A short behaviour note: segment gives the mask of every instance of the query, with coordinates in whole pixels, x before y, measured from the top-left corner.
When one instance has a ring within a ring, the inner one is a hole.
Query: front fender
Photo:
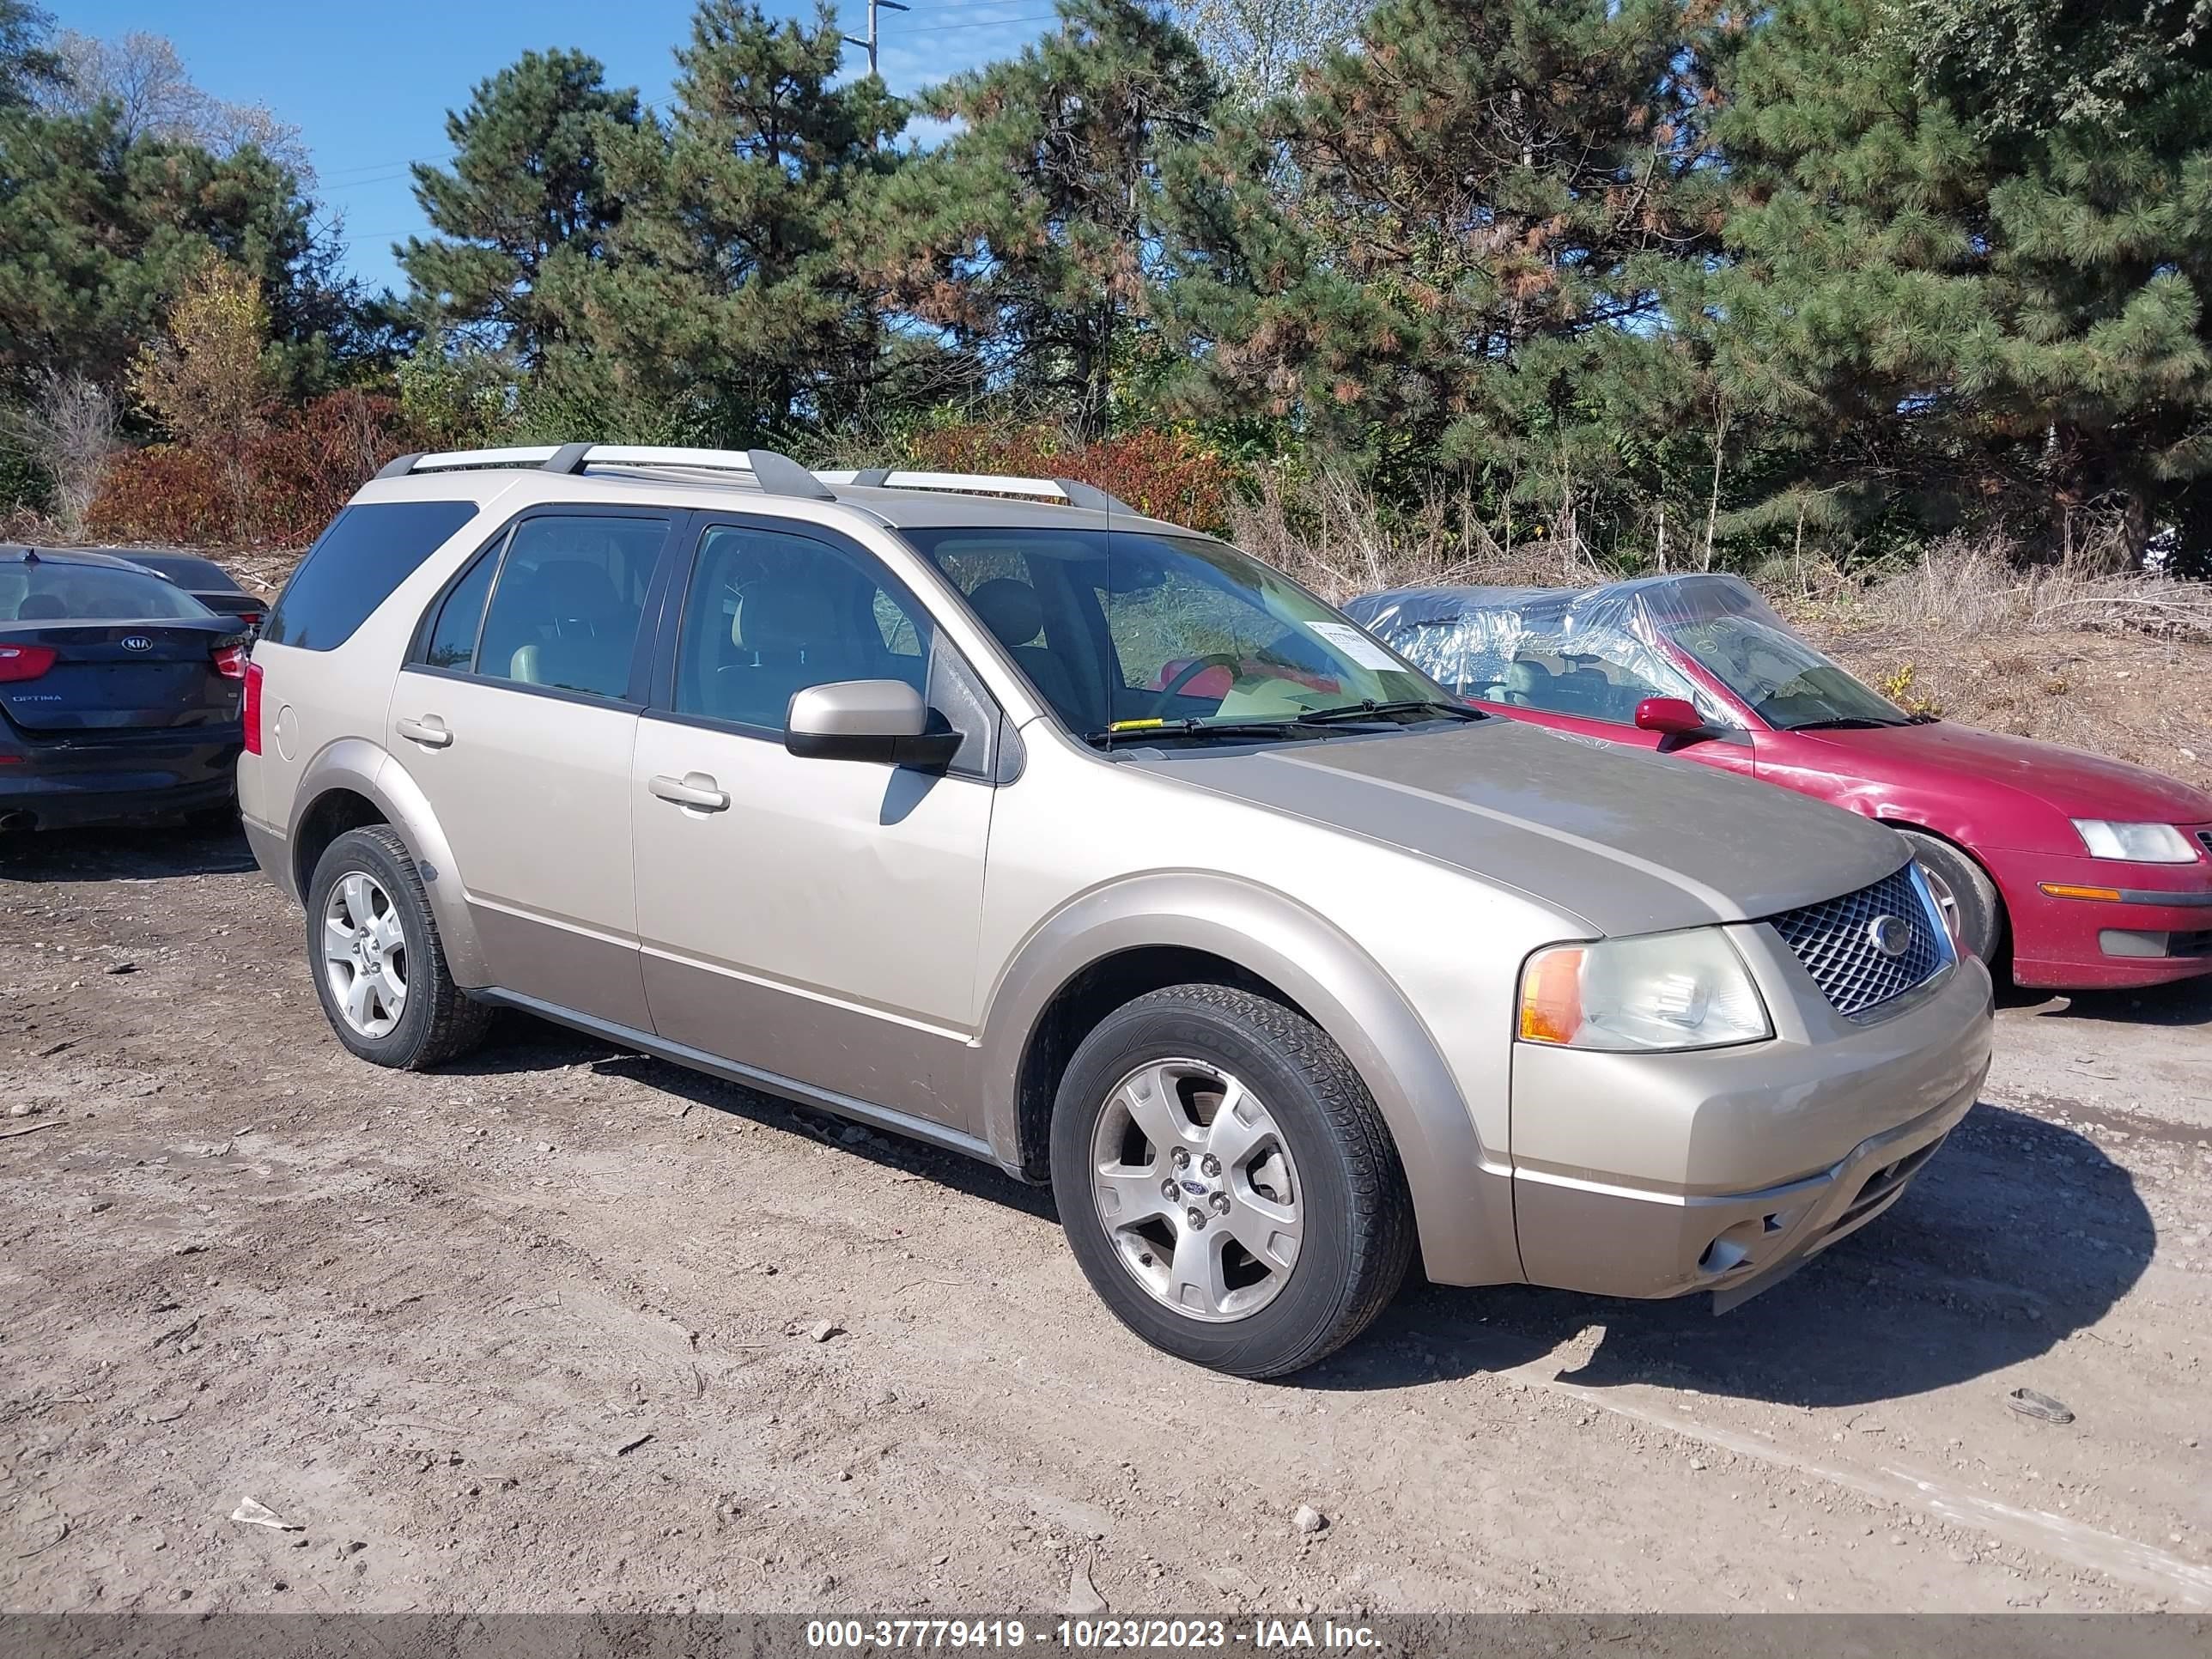
[[[1083,970],[1123,951],[1166,945],[1208,951],[1265,979],[1297,1003],[1344,1051],[1372,1095],[1397,1147],[1412,1195],[1425,1268],[1431,1279],[1456,1284],[1515,1282],[1522,1277],[1514,1237],[1507,1148],[1485,1149],[1452,1072],[1421,1020],[1379,966],[1356,941],[1322,917],[1268,890],[1228,877],[1171,871],[1122,879],[1076,896],[1034,928],[1016,950],[989,996],[979,1036],[987,1136],[998,1159],[1011,1169],[1021,1165],[1018,1085],[1028,1048],[1052,1000]]]
[[[301,848],[301,831],[319,801],[334,789],[352,792],[369,800],[406,844],[422,874],[447,966],[457,985],[471,988],[489,984],[481,945],[453,853],[428,801],[408,771],[377,744],[361,738],[346,738],[330,744],[307,763],[294,796],[298,805],[288,830],[288,847]],[[295,871],[295,877],[303,902],[312,871]]]

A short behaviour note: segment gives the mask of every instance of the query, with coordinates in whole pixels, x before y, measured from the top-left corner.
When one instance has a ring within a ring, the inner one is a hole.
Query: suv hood
[[[1584,920],[1595,933],[1624,935],[1766,916],[1861,889],[1905,864],[1908,848],[1894,832],[1850,813],[1771,786],[1665,757],[1497,718],[1478,726],[1395,736],[1348,737],[1228,753],[1187,752],[1127,762],[1161,777],[1318,822],[1456,867]]]

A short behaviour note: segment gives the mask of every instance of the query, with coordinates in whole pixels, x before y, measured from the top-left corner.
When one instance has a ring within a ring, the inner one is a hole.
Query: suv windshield
[[[1307,726],[1315,717],[1341,709],[1392,721],[1474,713],[1456,707],[1443,689],[1291,580],[1228,545],[1200,536],[1041,528],[908,528],[901,532],[964,594],[979,619],[1073,732],[1095,743],[1230,728],[1258,735],[1320,735],[1332,722]]]
[[[1668,626],[1668,636],[1718,678],[1769,725],[1783,731],[1824,726],[1906,725],[1909,717],[1834,661],[1790,634],[1749,617],[1731,616]]]

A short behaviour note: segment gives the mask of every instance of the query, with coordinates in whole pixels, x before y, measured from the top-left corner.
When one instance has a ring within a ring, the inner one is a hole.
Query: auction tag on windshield
[[[1339,648],[1355,665],[1371,670],[1402,672],[1401,664],[1357,628],[1343,623],[1316,622],[1306,624],[1310,629]]]

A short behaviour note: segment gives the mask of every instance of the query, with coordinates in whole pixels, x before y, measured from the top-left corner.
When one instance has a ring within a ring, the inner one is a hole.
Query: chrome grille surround
[[[1853,893],[1767,918],[1838,1012],[1855,1021],[1881,1018],[1883,1006],[1932,979],[1956,958],[1947,929],[1916,863]],[[1880,949],[1874,937],[1875,925],[1882,918],[1896,918],[1907,930],[1903,949],[1894,957]]]

